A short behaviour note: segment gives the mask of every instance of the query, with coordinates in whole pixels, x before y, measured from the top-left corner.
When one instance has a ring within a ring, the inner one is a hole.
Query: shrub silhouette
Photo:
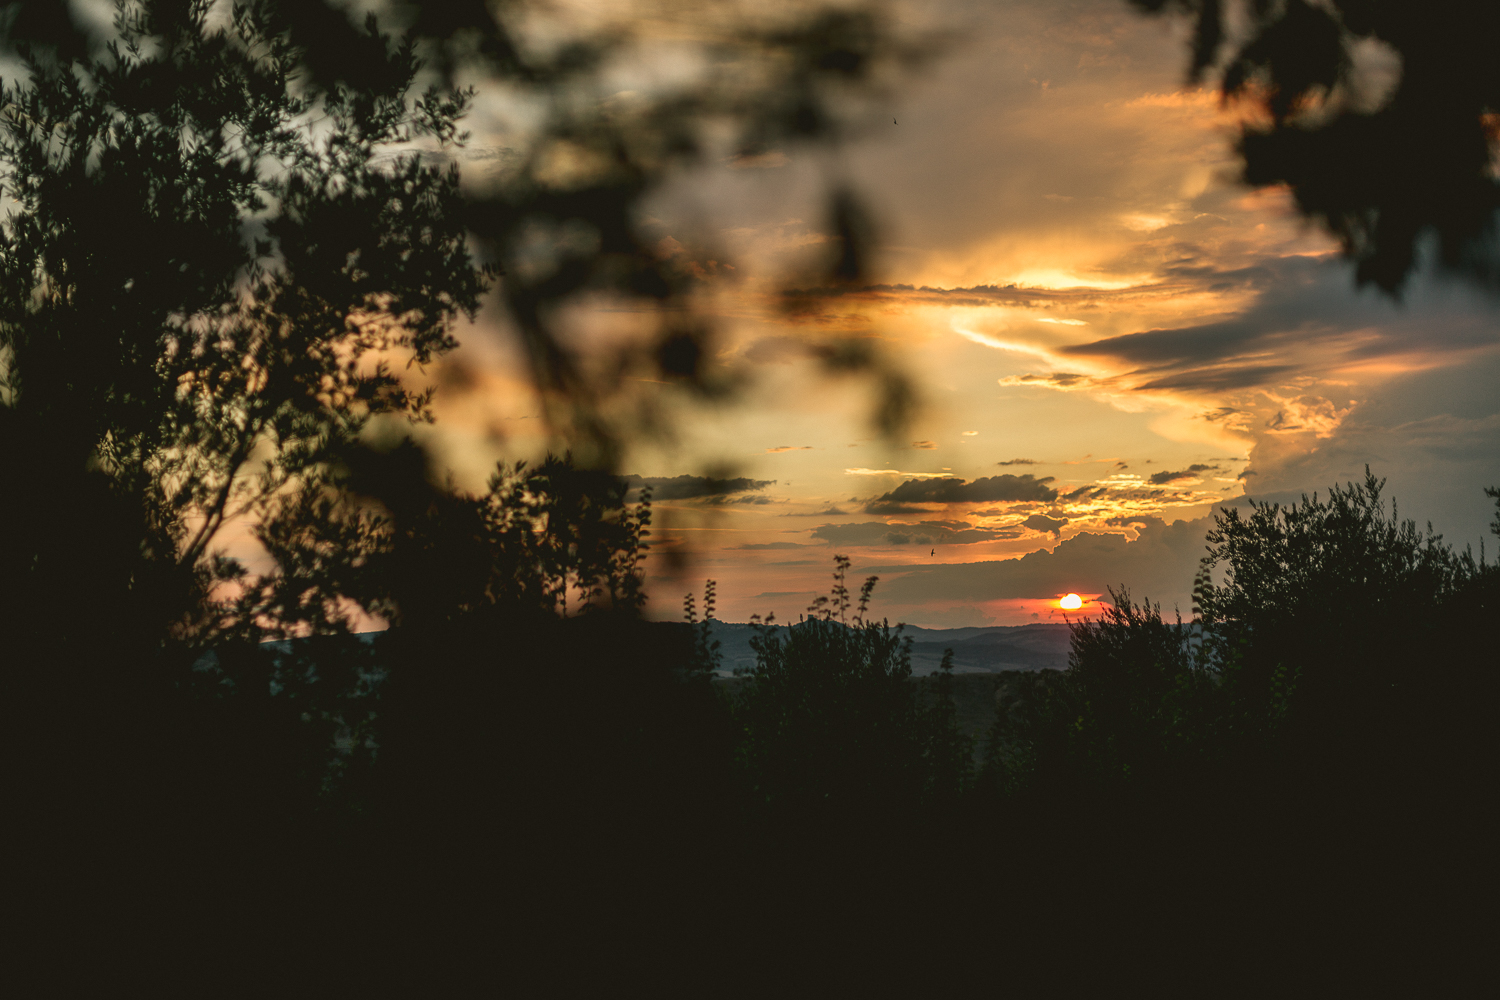
[[[1159,604],[1135,604],[1124,589],[1110,592],[1113,606],[1105,606],[1099,619],[1074,622],[1068,672],[1060,676],[1040,672],[1022,675],[1010,703],[1000,707],[987,755],[988,780],[1011,792],[1044,790],[1050,796],[1151,797],[1165,787],[1206,777],[1206,764],[1221,751],[1214,743],[1217,677],[1193,654],[1191,626],[1163,621]]]
[[[1265,975],[1281,977],[1313,959],[1295,941],[1318,941],[1317,954],[1349,954],[1426,934],[1462,940],[1468,914],[1491,889],[1487,856],[1497,819],[1482,790],[1494,783],[1500,733],[1488,708],[1496,694],[1493,635],[1500,571],[1400,517],[1382,498],[1383,482],[1367,478],[1291,505],[1255,504],[1247,516],[1234,509],[1217,512],[1195,591],[1195,620],[1168,622],[1153,603],[1137,604],[1122,590],[1098,620],[1075,623],[1069,670],[1022,678],[1016,697],[998,709],[983,782],[995,804],[986,828],[1026,830],[1026,842],[1048,844],[1031,862],[1044,874],[1029,885],[1036,898],[1088,899],[1074,909],[1090,941],[1115,942],[1122,952],[1160,954],[1160,934],[1196,942],[1205,957],[1254,943],[1265,954]],[[1096,927],[1083,914],[1105,915]]]
[[[848,820],[866,816],[899,816],[924,804],[957,798],[967,783],[971,751],[956,729],[951,692],[951,655],[944,660],[930,703],[925,705],[911,679],[910,640],[902,637],[900,628],[868,618],[869,603],[878,578],[866,579],[854,604],[846,584],[848,557],[836,556],[833,590],[815,601],[807,618],[782,633],[765,626],[752,641],[757,661],[734,708],[739,735],[736,753],[755,804],[775,812]]]
[[[1383,483],[1367,471],[1366,479],[1290,505],[1253,504],[1247,517],[1235,508],[1217,512],[1195,592],[1195,622],[1164,623],[1157,606],[1137,606],[1121,591],[1099,621],[1075,623],[1069,672],[1062,678],[1030,678],[1016,712],[1002,715],[996,752],[1003,776],[1027,775],[1039,782],[1114,784],[1149,773],[1168,774],[1185,787],[1204,784],[1213,768],[1270,769],[1295,782],[1328,782],[1342,793],[1371,795],[1402,780],[1408,792],[1464,759],[1454,742],[1494,731],[1487,723],[1459,724],[1458,704],[1481,696],[1493,682],[1482,664],[1488,640],[1480,609],[1492,601],[1497,570],[1400,517],[1382,498]]]

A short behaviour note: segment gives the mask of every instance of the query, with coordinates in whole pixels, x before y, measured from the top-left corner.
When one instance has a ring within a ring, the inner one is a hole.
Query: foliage
[[[54,5],[21,4],[0,27],[26,72],[5,91],[4,181],[15,204],[0,257],[0,465],[11,471],[0,514],[25,541],[0,555],[0,585],[28,648],[59,648],[49,609],[64,607],[87,565],[110,633],[140,656],[167,654],[179,669],[218,642],[347,630],[361,611],[391,620],[437,613],[429,563],[437,535],[481,531],[500,538],[497,505],[514,499],[525,508],[503,518],[535,517],[517,491],[492,484],[486,513],[437,484],[402,422],[431,420],[431,391],[415,391],[400,373],[452,349],[451,322],[473,312],[492,275],[504,268],[503,303],[528,355],[551,429],[578,442],[584,467],[609,467],[623,435],[664,428],[660,413],[619,402],[637,376],[715,393],[708,328],[697,314],[698,271],[661,255],[637,208],[680,168],[731,153],[760,151],[774,143],[835,141],[845,126],[834,106],[918,58],[868,11],[811,11],[732,27],[711,47],[712,78],[647,94],[625,114],[597,90],[612,67],[639,56],[638,40],[607,26],[549,50],[519,28],[528,4],[415,4],[386,12],[407,28],[398,38],[322,3],[120,0],[112,31],[82,27]],[[434,68],[440,77],[464,72],[539,112],[513,169],[460,190],[457,173],[472,90],[414,89]],[[563,305],[603,294],[630,299],[660,320],[657,340],[597,365],[569,343]],[[594,518],[560,485],[549,494],[558,565],[601,539],[563,538],[568,517]],[[242,567],[220,551],[226,535],[255,534],[266,558]],[[837,369],[880,367],[870,355],[838,351]],[[556,602],[595,601],[598,579]],[[908,398],[894,372],[885,374],[893,406]],[[87,635],[63,637],[80,645],[75,661],[95,659]],[[463,590],[487,572],[467,557]],[[855,212],[845,191],[835,221]],[[852,228],[840,253],[858,256]]]
[[[423,5],[399,38],[322,3],[121,0],[111,30],[82,29],[55,5],[21,4],[0,25],[24,72],[5,86],[0,168],[13,208],[0,243],[0,518],[13,542],[0,549],[0,604],[8,639],[5,760],[32,761],[35,746],[60,748],[15,785],[15,802],[36,836],[93,856],[95,831],[118,827],[120,850],[158,858],[164,829],[196,830],[194,866],[268,842],[310,849],[320,810],[420,844],[460,823],[471,837],[524,816],[541,842],[575,819],[661,823],[687,802],[709,802],[726,731],[705,678],[681,679],[693,656],[638,620],[650,498],[634,506],[608,469],[622,436],[661,424],[611,407],[636,375],[715,394],[708,329],[694,310],[701,283],[691,263],[663,257],[639,206],[683,166],[840,134],[835,103],[882,78],[909,56],[866,11],[797,13],[724,34],[711,53],[714,77],[622,109],[597,90],[629,40],[611,32],[544,52],[484,5]],[[522,340],[552,430],[579,443],[583,459],[501,467],[478,497],[441,482],[406,426],[433,419],[432,398],[403,374],[453,350],[453,322],[473,312],[501,268],[503,305]],[[512,170],[461,190],[457,167],[472,90],[417,87],[423,52],[443,74],[472,72],[540,112]],[[570,343],[564,305],[603,295],[629,300],[659,321],[651,339],[599,364]],[[856,199],[842,190],[834,200],[836,279],[860,277]],[[250,534],[260,545],[254,563],[232,560],[223,546]],[[877,368],[868,354],[832,351],[836,371]],[[375,643],[348,634],[371,617],[395,626]]]
[[[275,927],[317,912],[316,941],[355,931],[356,914],[410,910],[391,897],[360,908],[422,865],[453,865],[451,884],[479,884],[514,857],[592,855],[603,873],[707,839],[730,759],[727,720],[689,650],[638,618],[649,509],[608,474],[623,439],[666,422],[626,392],[637,378],[720,394],[695,261],[662,255],[642,204],[683,167],[841,134],[837,103],[885,77],[909,55],[868,11],[795,11],[742,31],[733,21],[709,53],[713,75],[630,106],[607,101],[627,39],[610,31],[549,51],[512,31],[522,4],[424,4],[400,37],[349,19],[341,2],[121,0],[111,29],[80,28],[63,4],[9,4],[0,29],[23,70],[3,91],[0,173],[12,208],[0,235],[0,596],[7,643],[1,736],[20,855],[44,882],[65,871],[91,899],[189,898],[158,878],[205,882],[195,913],[233,910],[210,880],[276,898]],[[581,457],[502,467],[477,497],[441,482],[408,426],[433,419],[432,396],[406,375],[452,351],[454,322],[470,316],[501,269],[500,302],[520,338],[551,430]],[[478,76],[538,112],[508,171],[461,189],[457,169],[470,90],[417,87],[433,70]],[[652,322],[646,341],[602,358],[576,343],[567,305],[620,298]],[[831,199],[833,281],[862,274],[856,198],[841,189]],[[873,370],[895,399],[903,380],[868,353],[830,350],[830,370]],[[261,547],[254,561],[236,562],[224,547],[251,534]],[[349,633],[370,616],[395,626],[373,643]]]
[[[34,761],[36,746],[57,746],[15,786],[28,821],[85,841],[106,817],[131,832],[121,850],[157,851],[149,830],[209,825],[242,846],[281,823],[296,828],[330,805],[387,814],[400,796],[386,763],[422,759],[430,780],[445,764],[411,743],[437,738],[410,718],[453,719],[431,705],[433,686],[403,673],[432,671],[411,644],[447,627],[500,644],[511,626],[535,633],[522,646],[546,663],[551,618],[628,619],[640,609],[650,501],[628,504],[624,483],[563,458],[499,468],[483,495],[469,496],[438,482],[405,427],[431,418],[431,393],[411,391],[401,371],[453,349],[452,323],[474,311],[491,275],[473,263],[457,171],[430,156],[457,147],[467,92],[416,91],[415,41],[395,42],[366,23],[355,78],[308,79],[309,50],[286,31],[278,4],[242,3],[227,22],[207,4],[141,2],[120,4],[110,44],[76,49],[20,44],[26,77],[7,83],[0,163],[13,206],[0,240],[0,513],[10,541],[0,549],[0,612],[7,632],[5,761]],[[372,643],[347,633],[372,616],[397,624],[412,640]],[[244,566],[221,551],[229,532],[258,540],[262,559]],[[639,655],[668,673],[676,653],[639,642]]]
[[[467,93],[410,94],[418,67],[412,48],[370,31],[366,52],[378,54],[363,87],[308,88],[299,77],[301,52],[275,31],[264,4],[241,4],[228,24],[210,24],[207,4],[121,3],[112,40],[100,52],[68,61],[23,44],[27,78],[7,85],[0,153],[5,191],[15,204],[0,239],[0,446],[10,482],[3,515],[20,543],[6,548],[1,574],[18,621],[43,630],[39,643],[67,642],[44,609],[66,606],[81,566],[100,563],[100,597],[126,630],[174,628],[173,639],[194,655],[222,633],[211,591],[243,571],[214,552],[227,523],[248,518],[274,534],[277,520],[332,489],[339,460],[375,421],[430,419],[430,394],[407,391],[391,364],[421,363],[453,347],[451,322],[476,308],[486,277],[469,262],[456,171],[425,165],[414,152],[381,161],[376,154],[424,139],[450,145]],[[75,506],[83,498],[102,509],[86,516]]]
[[[1262,113],[1245,126],[1240,143],[1247,183],[1257,186],[1289,184],[1302,213],[1322,223],[1357,264],[1356,278],[1396,295],[1415,266],[1421,240],[1434,234],[1441,264],[1493,289],[1500,286],[1500,254],[1495,220],[1500,209],[1500,180],[1493,167],[1500,148],[1500,76],[1490,50],[1500,28],[1500,14],[1494,6],[1450,0],[1418,6],[1394,0],[1235,2],[1228,0],[1131,0],[1146,11],[1184,11],[1196,22],[1190,73],[1195,80],[1206,70],[1222,66],[1221,94],[1253,105]],[[1382,49],[1391,57],[1398,80],[1381,102],[1371,98],[1376,81],[1362,78],[1363,63]]]
[[[955,797],[966,784],[971,755],[966,741],[956,731],[951,693],[951,657],[945,657],[932,704],[924,705],[911,679],[910,639],[901,636],[901,629],[866,617],[877,577],[866,579],[854,604],[845,582],[849,559],[836,555],[832,593],[813,602],[810,616],[781,634],[767,620],[752,643],[758,661],[735,708],[739,735],[737,754],[757,804],[772,810],[850,816],[879,811],[893,816],[922,802]]]
[[[1217,515],[1208,539],[1207,568],[1228,567],[1224,584],[1209,587],[1201,598],[1204,627],[1212,637],[1209,654],[1222,669],[1232,671],[1241,711],[1264,720],[1283,719],[1310,737],[1315,729],[1327,740],[1351,727],[1372,732],[1398,723],[1403,704],[1428,682],[1413,666],[1454,641],[1472,625],[1448,633],[1443,608],[1486,570],[1467,553],[1457,553],[1429,528],[1424,532],[1381,499],[1383,483],[1366,470],[1365,482],[1332,488],[1326,500],[1304,496],[1301,505],[1256,504],[1247,518],[1234,508]],[[1295,696],[1283,705],[1281,691],[1295,683]]]
[[[1496,568],[1445,545],[1431,530],[1421,531],[1380,497],[1384,484],[1367,471],[1365,479],[1286,506],[1253,503],[1248,517],[1235,508],[1218,511],[1195,591],[1195,622],[1166,623],[1155,605],[1137,606],[1121,591],[1099,620],[1074,624],[1069,671],[1060,677],[1030,677],[1016,702],[1000,713],[991,748],[991,774],[1003,788],[1112,791],[1155,787],[1193,795],[1216,783],[1278,773],[1291,782],[1335,779],[1345,791],[1390,783],[1417,768],[1452,765],[1455,741],[1492,742],[1493,725],[1477,718],[1462,726],[1456,703],[1483,699],[1494,683],[1484,664],[1494,648],[1484,618],[1495,602]]]
[[[1110,592],[1113,606],[1105,606],[1099,618],[1073,622],[1069,670],[1061,677],[1040,673],[1024,675],[1011,704],[1000,707],[988,752],[989,779],[1015,792],[1034,783],[1074,793],[1139,793],[1182,778],[1216,753],[1214,707],[1218,677],[1195,654],[1190,626],[1163,620],[1159,604],[1135,604],[1124,589]]]
[[[953,682],[953,652],[949,649],[944,652],[938,671],[932,676],[924,694],[922,714],[924,753],[924,798],[930,804],[951,805],[958,802],[972,789],[974,764],[974,741],[959,730]]]
[[[92,857],[96,831],[110,828],[122,851],[147,857],[165,844],[159,830],[181,828],[203,856],[310,819],[336,772],[349,770],[371,713],[369,651],[348,637],[275,652],[256,640],[307,631],[344,632],[352,625],[346,596],[308,588],[274,603],[252,601],[265,578],[288,579],[275,563],[256,574],[223,554],[225,536],[250,522],[267,542],[297,533],[295,521],[341,500],[348,466],[377,428],[430,419],[430,394],[410,390],[397,372],[451,350],[453,321],[474,312],[489,277],[470,260],[456,171],[424,163],[413,146],[452,147],[467,93],[413,90],[419,67],[413,50],[368,26],[361,35],[362,78],[314,87],[302,73],[303,50],[278,29],[273,4],[249,2],[218,18],[206,2],[120,2],[108,42],[71,48],[32,44],[11,27],[22,74],[5,82],[0,118],[0,182],[12,206],[0,228],[0,513],[9,540],[0,550],[0,611],[7,637],[4,760],[22,766],[14,799],[34,838]],[[325,560],[358,567],[368,548],[355,536],[324,552]]]
[[[626,632],[644,601],[642,569],[651,518],[649,493],[629,505],[626,484],[614,476],[577,469],[568,458],[551,457],[534,468],[522,463],[498,469],[484,494],[475,496],[427,487],[420,470],[380,470],[381,482],[417,484],[399,494],[386,487],[384,505],[353,494],[294,499],[309,508],[271,521],[258,535],[278,566],[274,572],[246,579],[234,611],[253,641],[286,634],[284,623],[297,623],[315,638],[280,643],[290,650],[267,664],[264,656],[240,663],[263,688],[269,678],[284,712],[306,712],[327,731],[321,751],[312,755],[332,768],[325,786],[333,802],[371,793],[358,784],[372,779],[361,773],[347,789],[335,779],[352,769],[370,769],[374,744],[389,748],[393,738],[386,720],[403,711],[394,704],[422,683],[399,677],[402,670],[432,673],[432,660],[444,652],[479,663],[495,656],[494,644],[535,651],[556,671],[581,669],[562,651],[542,652],[548,641],[564,646],[575,641],[557,634],[553,620],[600,616]],[[401,639],[340,635],[333,615],[346,615],[351,607],[388,620]],[[671,650],[658,650],[666,673],[683,657]],[[395,461],[420,459],[409,447],[379,458]],[[254,626],[257,621],[283,623],[275,630]],[[469,698],[485,704],[494,693]],[[254,681],[235,681],[235,693]],[[330,755],[335,735],[342,747]],[[207,671],[220,677],[222,666]]]
[[[651,516],[649,492],[633,505],[626,502],[627,484],[608,474],[576,468],[570,458],[549,457],[533,469],[523,462],[497,468],[484,495],[472,496],[430,485],[420,451],[406,444],[385,454],[367,453],[361,458],[371,466],[349,476],[342,495],[296,493],[284,501],[295,509],[259,528],[258,538],[276,560],[277,571],[246,580],[236,613],[241,620],[295,623],[315,632],[332,628],[331,619],[351,606],[400,626],[430,625],[489,609],[543,611],[565,616],[599,608],[634,614],[645,601],[640,564],[647,552]],[[360,493],[365,479],[374,480],[381,500]]]
[[[721,641],[713,637],[712,624],[716,607],[716,581],[710,579],[705,582],[703,598],[703,620],[698,620],[696,603],[691,592],[684,596],[684,619],[693,630],[694,644],[694,668],[706,672],[716,672],[722,665]]]
[[[586,467],[611,467],[634,436],[672,434],[676,393],[640,394],[641,382],[675,385],[688,397],[722,397],[739,383],[717,358],[710,279],[725,260],[723,248],[662,229],[648,203],[687,170],[800,145],[834,146],[860,127],[860,103],[887,93],[900,74],[930,56],[934,43],[905,37],[876,5],[833,3],[762,8],[722,3],[685,15],[627,3],[572,17],[539,0],[378,0],[358,7],[377,10],[440,79],[473,84],[522,111],[497,148],[477,152],[465,191],[465,221],[477,250],[507,276],[497,296],[532,377],[548,428]],[[261,0],[257,4],[278,36],[297,52],[305,78],[317,87],[364,86],[379,56],[343,0]],[[867,273],[868,237],[858,198],[832,158],[823,158],[831,252],[811,277],[832,282],[854,281]],[[835,341],[809,353],[832,373],[865,372],[880,389],[876,423],[894,434],[909,409],[912,391],[904,374],[868,346]],[[643,336],[603,352],[578,336],[575,306],[610,301],[640,318]],[[8,41],[33,41],[63,55],[87,49],[91,39],[76,26],[26,3],[7,31]],[[666,42],[652,30],[664,21],[684,21]],[[683,241],[682,253],[663,251],[666,236]],[[455,151],[427,148],[427,156],[453,160]],[[660,72],[664,63],[690,72]],[[637,82],[622,94],[621,78]]]

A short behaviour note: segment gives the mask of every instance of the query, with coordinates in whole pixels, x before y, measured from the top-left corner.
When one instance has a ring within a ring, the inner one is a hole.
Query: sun
[[[1083,601],[1080,596],[1074,593],[1069,593],[1060,599],[1059,604],[1060,608],[1068,610],[1075,610],[1081,608]]]

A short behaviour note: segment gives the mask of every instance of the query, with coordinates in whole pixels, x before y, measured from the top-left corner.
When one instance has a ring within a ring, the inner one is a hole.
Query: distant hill
[[[1066,624],[1038,623],[1019,626],[1000,626],[941,629],[904,626],[902,634],[912,639],[912,667],[914,676],[925,676],[938,670],[945,650],[952,648],[956,674],[996,674],[1009,671],[1066,670],[1071,635]],[[756,635],[755,625],[713,621],[713,635],[721,644],[722,664],[720,675],[728,678],[737,670],[749,670],[755,666],[755,655],[749,641]],[[294,644],[309,640],[263,642],[262,648],[283,655],[291,651]],[[217,653],[209,650],[195,664],[196,669],[209,669],[218,663]],[[688,627],[680,622],[653,623],[652,628],[675,633]],[[365,643],[378,643],[384,632],[368,632],[357,635]],[[782,631],[790,626],[777,624],[769,627]]]
[[[955,673],[996,673],[1007,671],[1062,670],[1066,667],[1071,635],[1067,624],[1046,624],[935,629],[906,626],[902,633],[912,638],[912,666],[914,675],[930,674],[939,668],[944,650],[952,648]],[[713,635],[721,644],[724,673],[755,667],[755,657],[749,641],[756,635],[754,625],[716,621],[713,625]],[[789,626],[775,625],[776,630]]]

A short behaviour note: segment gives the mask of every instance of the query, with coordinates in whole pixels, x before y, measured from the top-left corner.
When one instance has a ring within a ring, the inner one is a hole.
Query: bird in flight
[[[933,548],[930,553],[930,557],[935,557],[935,548]]]
[[[897,120],[893,117],[893,125],[898,124]]]

